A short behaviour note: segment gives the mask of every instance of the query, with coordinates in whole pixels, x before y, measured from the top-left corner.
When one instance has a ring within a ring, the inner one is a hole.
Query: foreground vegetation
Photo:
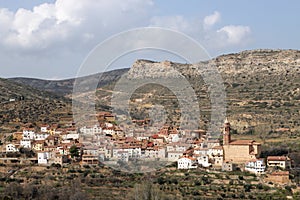
[[[300,197],[298,192],[291,192],[296,188],[296,184],[287,185],[283,187],[278,187],[271,183],[264,183],[261,177],[257,177],[252,174],[241,172],[206,171],[202,169],[190,170],[178,170],[173,166],[162,169],[160,171],[144,174],[131,174],[125,173],[108,168],[104,166],[70,166],[61,168],[60,166],[54,165],[50,167],[29,166],[10,170],[10,172],[1,173],[0,186],[0,199],[68,199],[72,200],[87,199],[170,199],[271,199],[285,199],[290,196],[296,199]],[[2,166],[1,171],[7,170],[7,167]]]

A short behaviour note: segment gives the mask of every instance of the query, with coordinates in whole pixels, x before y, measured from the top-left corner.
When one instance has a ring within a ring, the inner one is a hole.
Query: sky
[[[300,1],[294,0],[287,1],[271,0],[262,1],[256,0],[232,0],[221,1],[213,0],[206,1],[192,0],[187,1],[179,0],[67,0],[0,0],[0,77],[27,77],[47,79],[62,79],[75,77],[82,63],[92,50],[100,43],[118,33],[136,28],[147,27],[160,27],[181,32],[192,38],[202,45],[211,57],[215,57],[219,55],[254,49],[300,49],[300,11]],[[111,68],[130,67],[134,60],[141,58],[160,61],[167,60],[180,61],[176,56],[159,52],[142,51],[120,59]]]

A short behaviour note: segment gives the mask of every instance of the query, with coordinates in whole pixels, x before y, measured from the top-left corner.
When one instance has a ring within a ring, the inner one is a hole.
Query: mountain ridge
[[[299,131],[300,127],[299,121],[300,93],[300,50],[279,50],[261,49],[259,50],[249,50],[236,53],[221,55],[208,61],[201,62],[196,65],[190,64],[184,64],[167,61],[160,62],[145,60],[137,60],[130,69],[122,69],[111,72],[106,72],[107,79],[99,84],[97,93],[98,97],[97,104],[108,106],[111,93],[116,83],[123,74],[131,75],[131,78],[144,77],[152,77],[159,74],[159,70],[164,70],[164,67],[172,67],[185,76],[199,95],[199,101],[203,101],[204,112],[203,121],[209,120],[209,101],[207,93],[205,91],[205,85],[201,79],[201,73],[196,74],[195,69],[200,72],[210,66],[215,66],[218,70],[223,80],[226,91],[228,108],[227,113],[232,123],[234,128],[241,132],[248,132],[256,126],[268,126],[267,130],[275,130],[281,128],[287,128],[293,131]],[[152,103],[161,102],[166,100],[172,98],[163,93],[163,88],[154,92],[156,86],[142,89],[140,94],[135,98],[144,98],[147,93],[155,93],[161,96],[151,100],[145,99],[145,103]],[[63,82],[58,81],[55,83],[61,83],[60,88],[52,87],[47,89],[58,94],[71,96],[72,90],[70,81],[65,89]],[[145,65],[156,66],[156,70],[143,67]],[[26,82],[19,81],[19,83],[26,84]],[[203,123],[200,125],[205,127],[205,121]],[[41,85],[41,89],[46,87],[46,86]],[[134,112],[138,113],[140,111],[136,110]],[[66,91],[61,93],[59,90]],[[89,76],[93,78],[98,76]],[[135,103],[134,106],[139,106]]]

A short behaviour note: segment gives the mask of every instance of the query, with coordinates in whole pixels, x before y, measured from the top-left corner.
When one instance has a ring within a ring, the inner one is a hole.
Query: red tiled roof
[[[249,145],[254,144],[252,143],[256,141],[253,140],[234,140],[230,142],[230,145]]]
[[[284,161],[290,159],[288,157],[284,156],[268,156],[267,159],[269,161]]]
[[[193,161],[197,160],[197,158],[192,157],[184,155],[185,156],[179,157],[181,158],[185,158],[189,159]]]
[[[211,149],[223,149],[223,147],[221,146],[215,146]]]
[[[280,176],[282,176],[289,175],[289,171],[273,171],[275,172],[271,173],[271,175]]]
[[[152,135],[153,140],[154,139],[157,139],[159,137],[158,134],[156,134]]]

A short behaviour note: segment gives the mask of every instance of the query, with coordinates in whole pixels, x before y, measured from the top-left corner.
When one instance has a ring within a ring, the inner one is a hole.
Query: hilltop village
[[[285,184],[289,183],[289,170],[292,166],[292,162],[290,158],[286,156],[268,156],[266,159],[260,158],[261,150],[261,144],[253,140],[233,140],[231,137],[231,127],[230,123],[226,118],[220,139],[213,139],[203,130],[179,130],[173,127],[165,126],[157,132],[152,132],[148,130],[149,120],[133,120],[136,132],[125,133],[116,123],[116,117],[112,114],[108,112],[100,112],[97,116],[99,124],[91,126],[85,126],[78,128],[72,122],[62,125],[55,124],[49,125],[42,125],[35,127],[31,124],[23,128],[23,132],[17,132],[6,135],[5,141],[1,146],[1,152],[0,163],[7,165],[30,164],[45,166],[56,165],[61,166],[73,163],[79,163],[82,165],[98,165],[101,163],[111,163],[118,165],[129,163],[136,160],[147,161],[177,162],[177,168],[184,170],[199,168],[227,171],[233,171],[237,170],[250,172],[258,175],[267,174],[267,180],[281,184]]]

